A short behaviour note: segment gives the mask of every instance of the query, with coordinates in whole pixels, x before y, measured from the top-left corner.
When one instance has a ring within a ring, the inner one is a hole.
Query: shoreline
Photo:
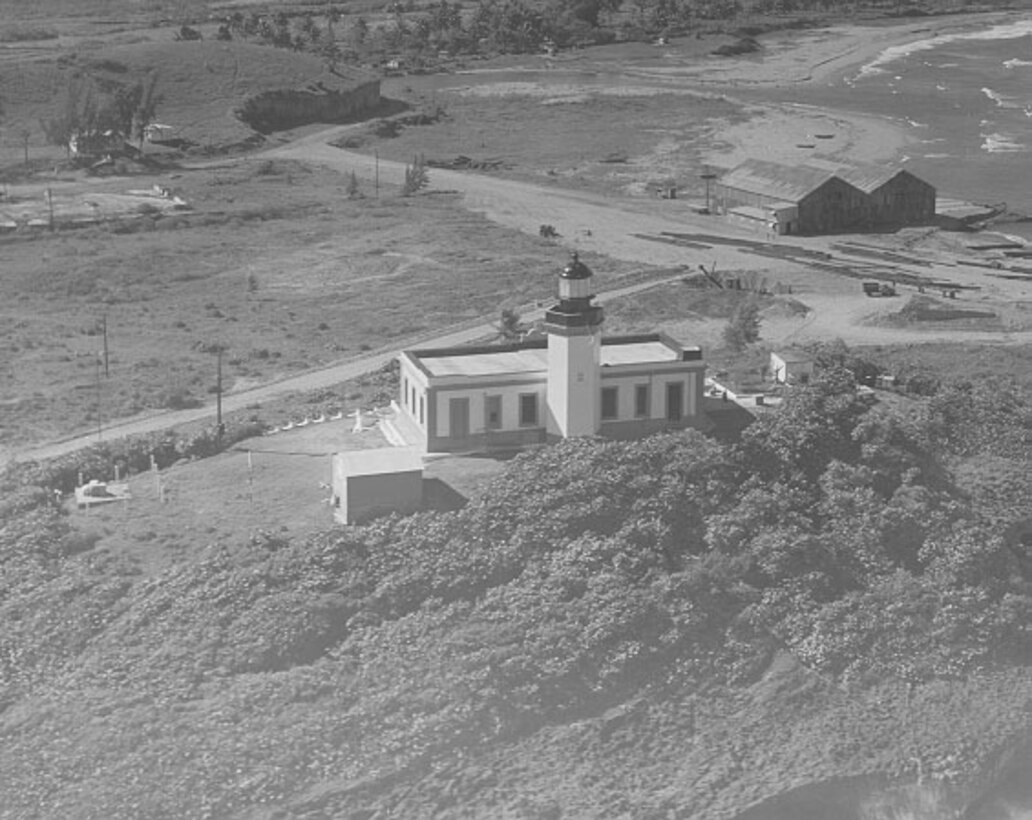
[[[683,78],[704,88],[740,91],[741,96],[728,97],[752,114],[744,123],[717,123],[709,136],[713,147],[705,152],[707,164],[727,169],[750,157],[785,164],[849,165],[890,163],[900,165],[906,162],[905,148],[919,139],[909,131],[905,118],[889,114],[859,113],[825,102],[788,102],[774,97],[774,93],[796,88],[803,98],[825,86],[833,87],[867,71],[881,71],[880,64],[930,46],[924,44],[943,36],[943,42],[1021,21],[1032,27],[1032,12],[1007,11],[952,15],[891,24],[837,23],[819,30],[778,32],[760,37],[766,51],[758,61],[745,58],[717,68],[700,67],[683,73]]]

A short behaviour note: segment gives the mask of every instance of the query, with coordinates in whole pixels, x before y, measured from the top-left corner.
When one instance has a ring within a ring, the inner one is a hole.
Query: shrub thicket
[[[326,782],[360,782],[372,772],[425,767],[434,755],[598,713],[642,687],[735,686],[750,682],[774,652],[787,652],[824,680],[854,687],[870,679],[916,686],[1031,662],[1032,566],[1020,539],[1029,506],[1028,417],[998,394],[958,386],[963,413],[944,398],[906,416],[860,401],[848,370],[832,367],[789,393],[781,410],[758,419],[736,444],[721,444],[691,431],[634,442],[576,440],[518,457],[482,496],[460,511],[387,518],[362,528],[339,528],[302,541],[258,532],[243,551],[215,549],[142,582],[74,536],[40,487],[68,481],[68,467],[58,464],[7,475],[0,512],[0,623],[0,702],[47,703],[32,731],[12,735],[0,771],[8,806],[30,812],[39,789],[66,795],[68,771],[103,772],[73,798],[111,816],[141,813],[230,816]],[[1007,506],[974,486],[968,453],[986,434],[1007,443],[1011,483]],[[205,441],[153,440],[124,455],[131,461],[155,451],[165,460],[207,451]],[[180,734],[195,723],[197,708],[210,715],[198,754],[184,757]],[[89,747],[45,745],[56,732],[75,737],[91,719]],[[102,466],[117,455],[110,447],[94,453]],[[96,731],[114,713],[119,731]]]

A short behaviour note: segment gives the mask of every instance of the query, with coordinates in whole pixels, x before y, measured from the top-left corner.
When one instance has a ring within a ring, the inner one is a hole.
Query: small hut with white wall
[[[374,449],[337,452],[332,457],[332,501],[335,521],[347,524],[359,523],[389,512],[410,513],[420,509],[423,499],[423,461],[419,450],[414,448],[385,447]]]
[[[812,356],[802,351],[788,349],[779,351],[772,351],[770,355],[770,371],[774,382],[778,384],[804,383],[810,379],[814,370],[814,361]]]

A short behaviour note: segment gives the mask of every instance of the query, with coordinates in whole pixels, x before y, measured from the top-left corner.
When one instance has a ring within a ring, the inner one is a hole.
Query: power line
[[[109,377],[109,358],[108,333],[107,314],[105,313],[102,318],[103,344],[104,372],[105,378]]]
[[[337,451],[330,451],[319,453],[296,451],[268,450],[249,448],[244,448],[235,446],[228,448],[228,451],[241,452],[268,455],[291,456],[298,456],[323,459]]]

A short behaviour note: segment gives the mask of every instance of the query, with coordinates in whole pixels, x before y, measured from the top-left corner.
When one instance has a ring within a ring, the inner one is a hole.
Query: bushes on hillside
[[[223,435],[219,437],[213,428],[187,434],[169,431],[99,443],[71,454],[39,463],[8,468],[8,477],[0,477],[0,487],[7,485],[13,480],[11,476],[17,471],[35,486],[58,490],[66,494],[72,492],[80,477],[107,481],[114,480],[117,465],[122,476],[151,469],[151,458],[159,469],[163,469],[180,460],[210,457],[240,441],[263,434],[264,426],[255,422],[228,424]]]
[[[0,525],[0,623],[0,701],[46,691],[46,730],[77,720],[77,708],[119,718],[119,732],[95,732],[90,749],[73,752],[66,766],[104,764],[104,806],[127,807],[155,792],[179,814],[241,815],[259,799],[273,802],[329,778],[358,782],[371,771],[423,770],[435,754],[526,733],[549,721],[596,715],[645,686],[672,686],[679,692],[750,682],[774,652],[788,652],[822,679],[854,687],[888,676],[909,684],[1031,661],[1032,567],[1015,542],[1012,527],[949,461],[953,456],[984,435],[979,414],[956,419],[931,404],[932,433],[911,418],[859,402],[847,370],[832,368],[789,393],[781,412],[760,417],[737,444],[721,444],[690,430],[634,442],[573,440],[517,457],[485,493],[461,511],[388,517],[366,527],[333,529],[304,540],[260,533],[236,551],[219,546],[141,582],[68,536],[68,527],[34,482],[56,483],[69,465],[7,475]],[[203,708],[216,716],[205,735],[206,754],[183,760],[181,733]],[[208,445],[169,438],[137,445],[171,459]],[[1024,427],[1001,412],[983,414],[988,431],[1017,436]],[[238,775],[259,753],[270,777],[243,785]],[[178,777],[169,779],[164,761],[176,754]],[[111,449],[94,452],[99,469],[115,455]],[[10,779],[21,757],[11,753],[3,773]],[[27,731],[12,740],[20,749],[35,742]]]

